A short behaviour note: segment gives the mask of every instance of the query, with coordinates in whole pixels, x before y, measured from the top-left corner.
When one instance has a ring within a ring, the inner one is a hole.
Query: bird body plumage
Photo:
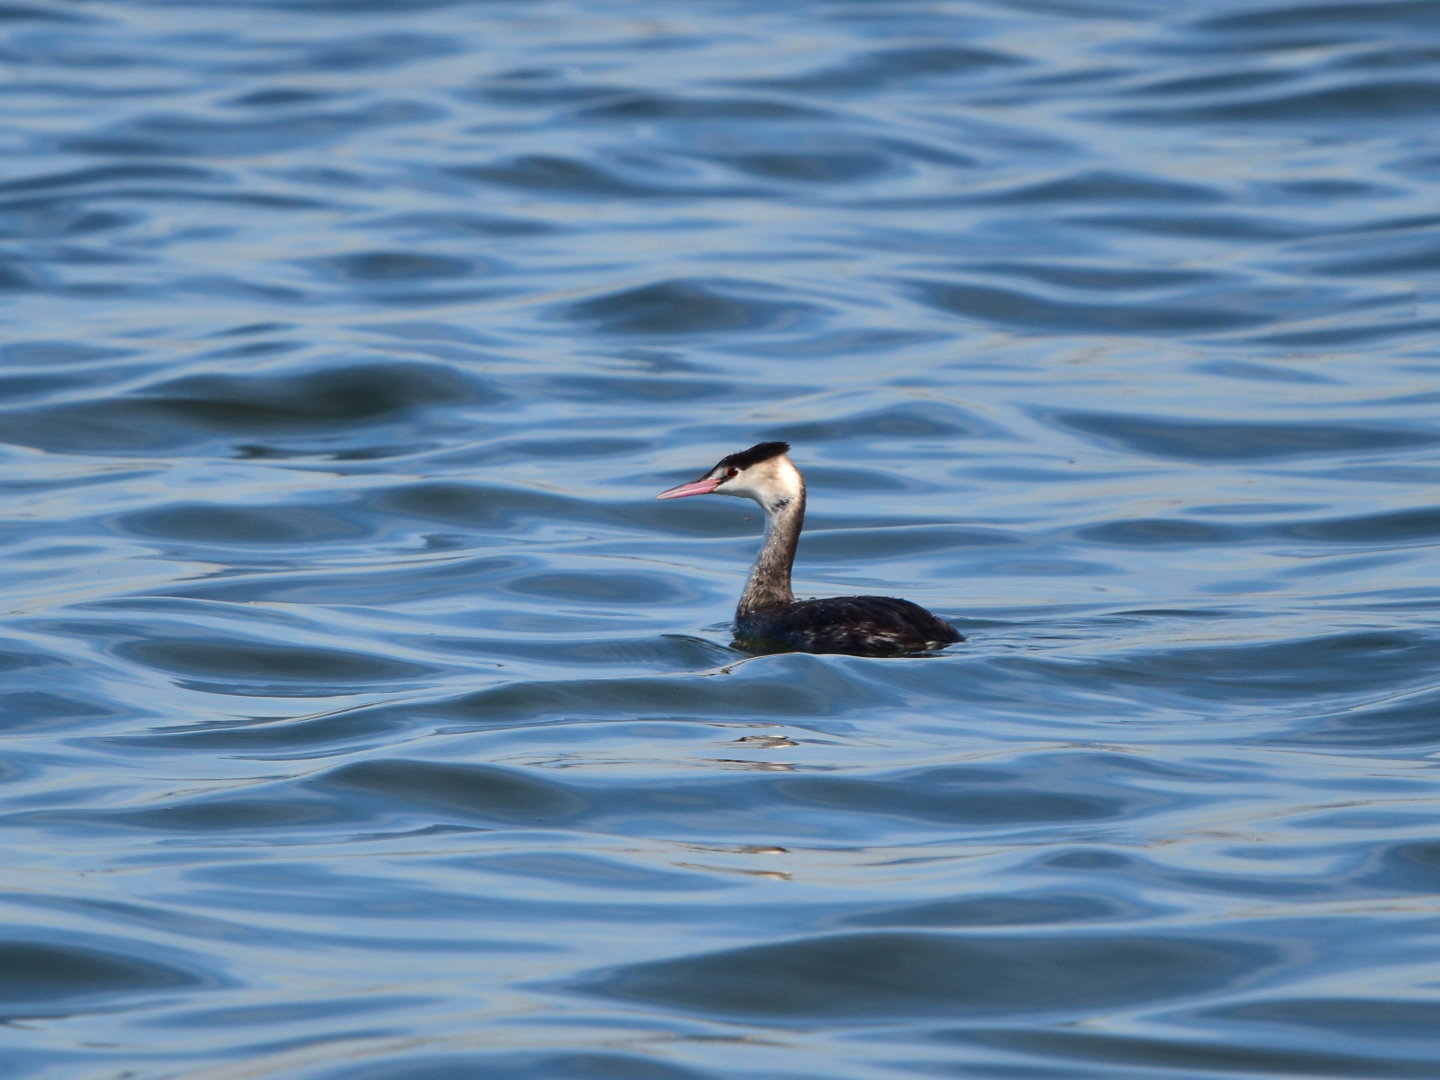
[[[846,596],[797,601],[736,616],[736,635],[741,641],[762,646],[767,642],[775,642],[804,651],[820,653],[842,653],[860,655],[889,655],[934,650],[965,639],[949,624],[919,605],[900,598],[877,596]]]

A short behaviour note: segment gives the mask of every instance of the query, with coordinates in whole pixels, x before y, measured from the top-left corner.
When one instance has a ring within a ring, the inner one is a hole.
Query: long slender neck
[[[757,610],[790,603],[794,600],[791,584],[791,572],[804,519],[805,507],[805,490],[802,482],[796,494],[766,508],[767,526],[764,544],[737,606],[737,619]]]

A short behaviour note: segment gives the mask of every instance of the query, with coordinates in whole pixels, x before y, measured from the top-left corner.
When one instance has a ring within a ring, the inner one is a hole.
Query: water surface
[[[1440,6],[1430,0],[1364,2],[586,3],[18,0],[3,8],[0,191],[0,825],[0,996],[6,1076],[326,1080],[1014,1077],[1434,1077],[1440,1070],[1440,617],[1440,212]],[[895,593],[943,613],[970,639],[936,657],[902,660],[734,652],[727,624],[762,525],[749,503],[650,496],[761,439],[788,439],[811,487],[796,582],[801,594]]]

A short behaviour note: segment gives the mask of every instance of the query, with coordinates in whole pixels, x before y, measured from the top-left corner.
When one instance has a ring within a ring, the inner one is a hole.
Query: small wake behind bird
[[[879,656],[891,656],[939,649],[965,639],[950,624],[918,605],[895,597],[857,596],[796,600],[791,589],[791,573],[804,520],[806,492],[803,476],[788,456],[787,442],[764,442],[724,458],[701,478],[663,491],[654,498],[664,500],[714,493],[753,499],[766,513],[766,538],[735,611],[735,633],[741,645],[761,649],[777,645],[808,652]]]

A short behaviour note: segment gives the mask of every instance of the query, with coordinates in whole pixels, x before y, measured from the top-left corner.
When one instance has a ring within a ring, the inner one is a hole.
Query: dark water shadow
[[[509,397],[485,380],[445,365],[398,361],[354,364],[307,372],[278,372],[261,375],[194,375],[159,383],[139,393],[29,408],[4,415],[0,435],[5,441],[55,452],[97,452],[185,447],[208,438],[333,433],[391,421],[438,405],[493,407]]]
[[[1073,932],[1061,937],[1002,934],[977,935],[891,931],[808,938],[619,967],[569,985],[578,992],[720,1018],[738,1018],[764,1023],[818,1021],[881,1022],[927,1017],[979,1017],[1009,1014],[1085,1014],[1142,1003],[1154,1005],[1234,986],[1276,962],[1276,950],[1247,942],[1149,934],[1109,935]]]
[[[1315,422],[1231,422],[1099,413],[1057,412],[1047,417],[1051,422],[1130,451],[1151,456],[1204,462],[1284,459],[1291,457],[1371,453],[1440,443],[1440,435],[1428,431],[1390,426]]]
[[[585,323],[602,332],[612,334],[668,336],[779,329],[820,310],[812,304],[774,298],[774,292],[755,283],[676,279],[624,290],[563,307],[559,314],[567,320]]]
[[[59,1017],[108,1010],[130,1003],[132,1007],[149,996],[218,986],[221,980],[209,972],[177,961],[172,950],[138,950],[134,943],[82,935],[63,943],[22,938],[12,929],[0,943],[0,1017],[10,1023],[28,1018]]]

